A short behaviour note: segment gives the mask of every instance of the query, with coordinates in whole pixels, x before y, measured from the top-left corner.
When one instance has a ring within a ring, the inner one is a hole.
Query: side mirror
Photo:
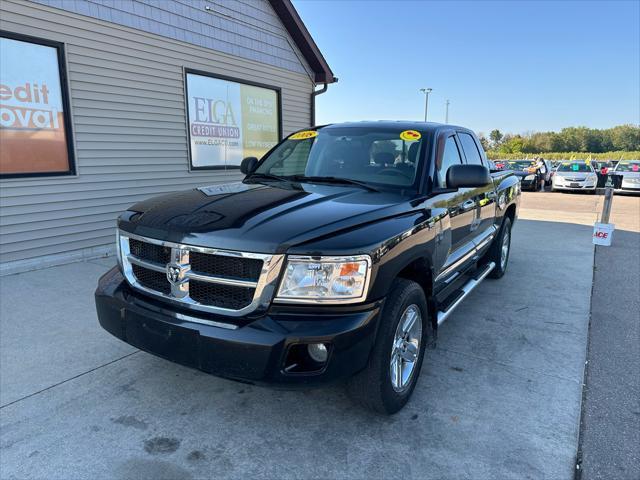
[[[464,165],[463,164],[450,166],[446,175],[447,188],[465,188],[482,187],[492,182],[489,169],[481,165]]]
[[[241,163],[240,168],[241,173],[245,174],[246,175],[251,174],[255,169],[259,160],[255,157],[248,157],[243,159]]]

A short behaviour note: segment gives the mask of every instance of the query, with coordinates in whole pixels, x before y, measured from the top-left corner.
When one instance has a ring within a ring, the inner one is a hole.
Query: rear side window
[[[448,169],[453,165],[460,164],[462,163],[459,151],[453,136],[449,136],[446,141],[440,167],[438,170],[438,183],[441,188],[446,188],[446,174]]]
[[[476,144],[472,136],[466,133],[458,133],[458,137],[460,140],[462,147],[467,160],[467,164],[472,164],[483,165],[482,159],[479,152]]]

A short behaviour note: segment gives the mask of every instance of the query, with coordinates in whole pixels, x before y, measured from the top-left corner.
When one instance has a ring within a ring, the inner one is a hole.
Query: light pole
[[[449,106],[450,102],[448,98],[446,101],[445,122],[445,124],[448,124],[449,120]]]
[[[421,92],[425,94],[425,110],[424,119],[425,123],[427,121],[428,105],[429,94],[432,90],[432,88],[421,88],[420,91]]]

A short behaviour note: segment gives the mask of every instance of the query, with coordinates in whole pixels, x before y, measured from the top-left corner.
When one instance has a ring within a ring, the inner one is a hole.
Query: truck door
[[[490,242],[486,241],[495,231],[494,223],[496,214],[496,208],[495,187],[492,182],[491,184],[473,189],[473,197],[476,207],[476,213],[472,227],[473,237],[477,245],[482,248],[487,247]],[[483,160],[479,150],[478,145],[472,135],[466,132],[459,131],[457,134],[464,153],[465,159],[467,164],[473,164],[482,165],[488,167]]]
[[[467,188],[461,188],[454,192],[450,192],[441,194],[443,204],[447,208],[450,221],[451,243],[450,249],[441,272],[439,280],[445,280],[449,272],[454,272],[471,260],[475,252],[475,246],[473,239],[472,225],[476,216],[475,189]],[[453,131],[445,138],[438,139],[444,143],[443,149],[437,149],[442,152],[437,162],[435,180],[440,188],[447,188],[446,181],[446,172],[450,166],[462,163],[462,156]]]

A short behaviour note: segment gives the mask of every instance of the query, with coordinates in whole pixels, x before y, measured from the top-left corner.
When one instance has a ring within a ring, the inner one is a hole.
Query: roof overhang
[[[269,2],[298,48],[313,71],[314,75],[314,80],[317,84],[322,83],[335,83],[337,80],[325,59],[310,34],[295,8],[290,0],[269,0]]]

